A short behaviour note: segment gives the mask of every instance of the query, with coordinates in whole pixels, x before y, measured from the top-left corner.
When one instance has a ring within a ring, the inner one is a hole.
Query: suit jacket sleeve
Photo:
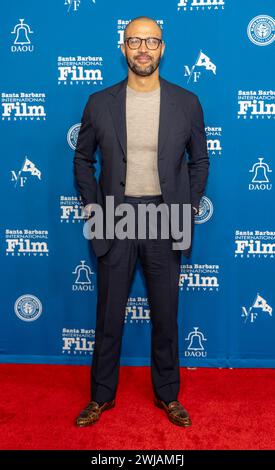
[[[191,198],[191,203],[198,211],[200,200],[204,193],[208,176],[209,158],[208,154],[203,111],[198,97],[195,94],[195,102],[191,111],[191,134],[186,146],[186,149],[189,155],[188,166],[190,180]]]
[[[97,142],[96,135],[93,123],[94,119],[94,114],[92,100],[92,95],[90,95],[84,109],[81,121],[81,125],[78,136],[74,158],[74,173],[77,187],[80,193],[84,206],[88,204],[96,202],[97,198],[97,181],[95,175],[96,170],[95,166],[96,162],[95,153],[97,146]]]

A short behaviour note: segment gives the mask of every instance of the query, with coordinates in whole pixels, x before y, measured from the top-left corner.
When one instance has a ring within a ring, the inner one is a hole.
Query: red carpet
[[[120,367],[120,379],[115,407],[103,413],[99,421],[91,427],[77,429],[74,425],[74,418],[89,399],[89,366],[71,366],[0,364],[1,379],[0,430],[0,449],[81,449],[85,450],[130,449],[150,450],[187,449],[275,449],[275,429],[274,425],[275,411],[274,391],[275,387],[275,371],[271,369],[218,369],[202,368],[195,370],[181,369],[181,390],[179,399],[189,412],[193,422],[191,428],[181,428],[169,422],[164,411],[154,406],[149,367]]]

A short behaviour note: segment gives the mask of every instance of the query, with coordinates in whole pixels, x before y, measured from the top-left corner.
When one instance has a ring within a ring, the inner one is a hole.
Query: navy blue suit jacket
[[[92,93],[89,97],[83,113],[74,158],[74,171],[77,187],[80,193],[84,205],[95,202],[101,205],[104,211],[105,195],[113,195],[116,206],[124,201],[124,197],[127,163],[126,112],[126,89],[128,77],[121,81],[102,90]],[[158,141],[158,168],[160,185],[164,201],[168,204],[190,204],[198,209],[200,200],[204,193],[208,175],[209,161],[203,111],[199,100],[196,94],[182,87],[172,83],[159,76],[160,86],[160,115]],[[103,255],[111,248],[112,240],[106,238],[100,239],[91,240],[96,257]],[[101,169],[99,179],[95,178],[95,153],[98,147],[101,154]],[[186,257],[190,257],[192,248],[194,221],[194,212],[192,209],[192,237],[189,249],[182,251]]]

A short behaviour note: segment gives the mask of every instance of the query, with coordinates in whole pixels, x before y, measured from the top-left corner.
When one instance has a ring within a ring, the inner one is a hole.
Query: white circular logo
[[[15,313],[21,320],[30,322],[35,320],[41,315],[42,311],[42,305],[40,301],[36,296],[28,294],[20,296],[15,302],[14,309]]]
[[[247,28],[247,33],[250,40],[255,44],[259,46],[265,46],[270,44],[274,41],[275,35],[275,22],[273,18],[269,16],[265,15],[260,15],[253,18],[250,22]]]
[[[79,124],[81,123],[73,125],[68,131],[67,136],[67,141],[70,147],[74,150],[76,149],[76,147],[78,136],[79,131],[81,124]]]
[[[199,214],[197,215],[195,215],[195,223],[197,224],[201,224],[206,222],[212,217],[213,211],[213,205],[210,199],[205,196],[203,196],[200,202],[199,209]]]

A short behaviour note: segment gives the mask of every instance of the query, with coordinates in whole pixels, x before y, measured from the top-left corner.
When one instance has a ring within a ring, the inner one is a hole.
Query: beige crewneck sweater
[[[137,91],[131,88],[127,84],[126,95],[126,114],[127,136],[127,167],[125,189],[125,195],[131,196],[152,195],[161,195],[161,190],[159,180],[157,161],[158,134],[159,122],[160,100],[160,87],[152,91],[146,92]]]

